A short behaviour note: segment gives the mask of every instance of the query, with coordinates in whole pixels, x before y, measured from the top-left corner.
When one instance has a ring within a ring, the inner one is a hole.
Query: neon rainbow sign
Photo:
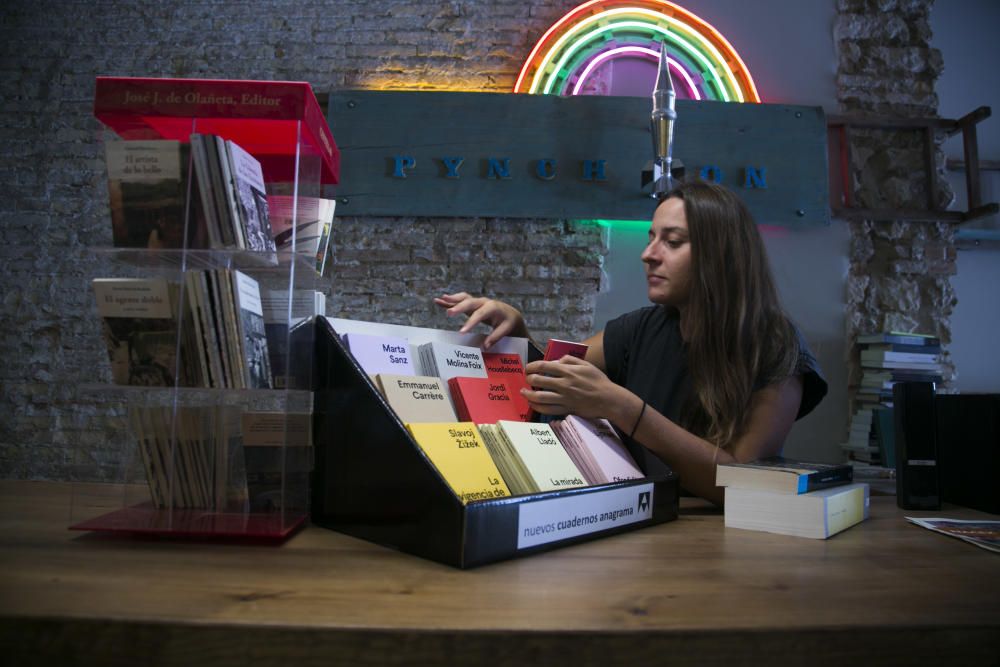
[[[661,43],[667,43],[670,67],[679,98],[757,103],[761,102],[750,72],[736,51],[714,27],[690,12],[667,0],[590,0],[573,9],[551,26],[533,48],[519,74],[514,87],[514,93],[579,95],[589,77],[603,65],[617,58],[642,58],[656,61]]]

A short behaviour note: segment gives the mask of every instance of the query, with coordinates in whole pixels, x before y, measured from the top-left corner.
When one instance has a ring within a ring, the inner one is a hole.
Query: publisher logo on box
[[[650,492],[643,492],[638,495],[638,502],[637,509],[639,512],[643,512],[648,511],[649,507],[650,499]]]

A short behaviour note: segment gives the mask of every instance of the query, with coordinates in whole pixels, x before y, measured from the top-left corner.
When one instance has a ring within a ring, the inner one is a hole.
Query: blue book
[[[862,344],[894,344],[924,346],[940,346],[940,339],[934,336],[914,333],[896,332],[882,332],[878,333],[859,335],[857,338],[857,343]]]
[[[794,460],[779,456],[759,459],[746,463],[726,463],[717,465],[716,486],[765,490],[790,494],[801,494],[825,488],[851,483],[853,479],[853,468],[847,463],[827,464]]]

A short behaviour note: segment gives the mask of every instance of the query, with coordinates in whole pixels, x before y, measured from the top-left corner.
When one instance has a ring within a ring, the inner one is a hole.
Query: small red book
[[[547,344],[544,356],[544,360],[549,361],[557,361],[567,355],[579,358],[584,360],[589,346],[585,344],[576,342],[554,339],[550,339]]]
[[[589,346],[585,344],[576,342],[556,339],[549,339],[546,348],[543,360],[548,361],[557,361],[568,355],[581,359],[584,359]],[[557,417],[548,415],[544,415],[531,411],[529,421],[538,421],[547,422]]]
[[[477,424],[493,424],[500,420],[525,421],[511,395],[509,383],[501,379],[465,377],[450,378],[448,383],[459,421],[470,421]]]

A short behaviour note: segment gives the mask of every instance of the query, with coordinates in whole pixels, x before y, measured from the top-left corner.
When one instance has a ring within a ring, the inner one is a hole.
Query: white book
[[[453,377],[474,377],[487,378],[488,374],[480,348],[432,341],[419,346],[420,361],[423,375],[439,377],[446,381]]]
[[[375,376],[382,373],[396,375],[418,375],[413,359],[409,342],[405,339],[396,337],[348,333],[341,337],[351,353],[365,372],[371,376]]]
[[[863,521],[869,516],[869,485],[864,483],[854,483],[801,494],[786,494],[768,491],[727,486],[725,490],[724,522],[726,527],[747,529],[817,539],[825,539]]]
[[[538,489],[542,492],[588,486],[587,482],[558,439],[549,424],[500,420],[497,424],[501,434],[523,463]]]
[[[261,298],[264,317],[266,323],[289,323],[289,301],[291,301],[290,318],[292,323],[317,315],[323,316],[326,312],[326,298],[324,293],[318,290],[293,290],[290,298],[288,289],[261,289]]]
[[[862,350],[860,355],[861,361],[890,362],[936,363],[940,360],[937,353],[898,352],[892,351],[870,350]]]
[[[440,378],[423,376],[386,374],[380,373],[375,376],[376,384],[386,400],[403,423],[456,422],[458,420],[445,383]]]

